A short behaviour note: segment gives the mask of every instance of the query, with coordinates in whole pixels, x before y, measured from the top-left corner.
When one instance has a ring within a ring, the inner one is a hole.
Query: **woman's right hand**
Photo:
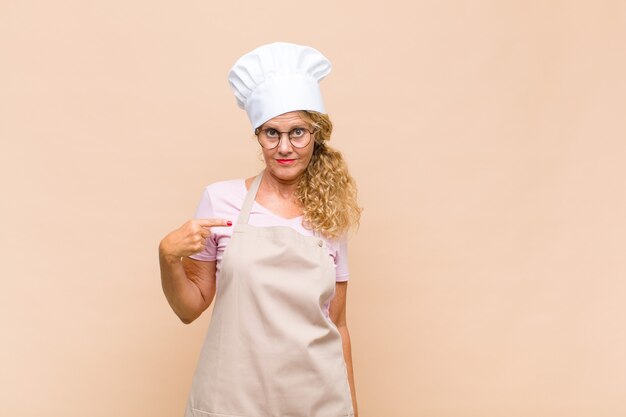
[[[166,235],[161,241],[159,247],[159,251],[162,256],[172,256],[178,258],[189,256],[197,253],[201,251],[205,248],[207,240],[211,234],[210,227],[225,227],[232,226],[232,222],[224,219],[192,219],[183,224],[182,226]]]

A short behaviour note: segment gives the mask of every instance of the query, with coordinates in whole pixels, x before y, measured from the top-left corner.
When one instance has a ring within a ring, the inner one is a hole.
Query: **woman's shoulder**
[[[244,178],[240,178],[236,179],[233,179],[217,181],[209,184],[205,187],[201,204],[202,204],[212,207],[217,212],[226,210],[227,211],[231,211],[240,207],[245,197],[246,191]]]
[[[206,191],[212,196],[229,195],[238,195],[245,191],[245,178],[239,178],[237,179],[233,179],[217,181],[209,184],[205,187]]]

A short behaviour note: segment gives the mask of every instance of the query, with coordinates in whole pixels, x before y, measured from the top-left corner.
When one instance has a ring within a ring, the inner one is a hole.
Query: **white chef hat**
[[[325,113],[319,82],[331,71],[331,63],[327,58],[314,48],[285,42],[276,42],[261,46],[240,57],[228,73],[228,81],[236,97],[238,106],[246,110],[254,130],[268,120],[283,113],[298,110],[310,110]]]

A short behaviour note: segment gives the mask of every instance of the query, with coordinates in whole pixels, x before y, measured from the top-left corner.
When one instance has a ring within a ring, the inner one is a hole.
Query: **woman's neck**
[[[285,180],[274,176],[266,170],[265,172],[260,186],[266,189],[264,190],[268,193],[276,195],[284,199],[290,200],[294,199],[298,184],[299,180],[299,176],[293,179]]]

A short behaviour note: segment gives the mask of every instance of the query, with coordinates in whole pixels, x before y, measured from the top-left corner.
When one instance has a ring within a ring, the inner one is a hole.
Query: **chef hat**
[[[228,81],[236,97],[238,106],[246,110],[254,130],[268,120],[283,113],[298,110],[310,110],[325,113],[319,82],[331,71],[331,64],[329,60],[314,48],[290,43],[276,42],[261,46],[240,57],[228,73]]]

